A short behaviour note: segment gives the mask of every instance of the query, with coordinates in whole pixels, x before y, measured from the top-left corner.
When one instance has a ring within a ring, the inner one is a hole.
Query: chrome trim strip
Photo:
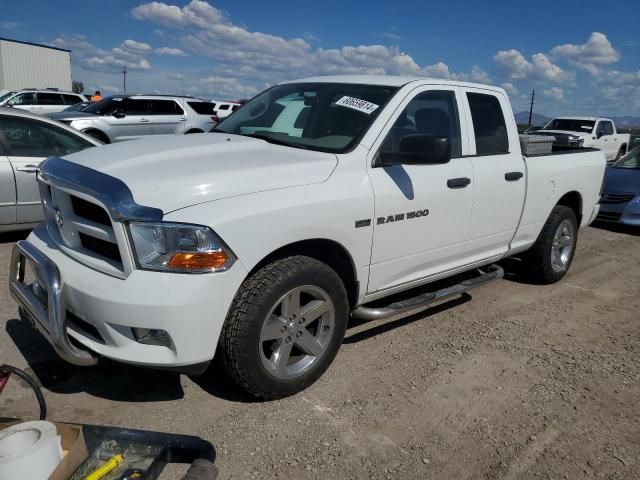
[[[108,212],[114,221],[118,222],[129,221],[161,221],[165,212],[157,208],[140,205],[135,202],[132,192],[121,180],[109,175],[76,163],[68,161],[58,157],[51,157],[40,165],[39,178],[46,183],[50,183],[54,186],[83,192],[93,197],[107,208]]]
[[[9,286],[11,295],[31,319],[36,328],[47,338],[58,355],[69,363],[81,366],[88,366],[95,365],[98,360],[91,352],[77,348],[71,343],[67,334],[66,313],[62,291],[63,287],[57,266],[34,246],[25,240],[20,240],[15,245],[12,251],[10,270],[10,282]],[[35,272],[38,282],[47,291],[47,306],[43,304],[30,287],[24,284],[26,262],[27,258],[35,265]]]

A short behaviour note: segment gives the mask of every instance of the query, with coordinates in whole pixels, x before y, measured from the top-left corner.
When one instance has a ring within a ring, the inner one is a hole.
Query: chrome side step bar
[[[383,319],[400,314],[426,307],[432,304],[463,293],[472,289],[483,285],[504,276],[504,270],[499,266],[494,264],[487,267],[485,272],[481,272],[478,276],[465,280],[460,283],[431,292],[426,292],[416,296],[394,302],[382,307],[368,307],[364,305],[358,307],[351,313],[352,317],[365,320],[374,320]]]

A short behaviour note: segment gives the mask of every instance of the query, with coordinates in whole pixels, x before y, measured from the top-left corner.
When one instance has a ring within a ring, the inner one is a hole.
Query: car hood
[[[84,151],[65,157],[66,160],[78,163],[117,178],[124,182],[131,191],[136,202],[141,205],[158,208],[166,213],[192,205],[220,199],[264,191],[323,182],[330,176],[337,164],[337,155],[271,144],[263,140],[243,136],[215,133],[190,135],[172,135],[118,143]]]
[[[47,114],[48,117],[58,121],[65,120],[69,121],[81,119],[94,118],[98,116],[98,115],[91,113],[79,111],[74,111],[72,112],[59,112]]]
[[[635,193],[636,195],[640,193],[640,170],[620,168],[607,167],[605,174],[604,185],[604,192],[611,193]]]

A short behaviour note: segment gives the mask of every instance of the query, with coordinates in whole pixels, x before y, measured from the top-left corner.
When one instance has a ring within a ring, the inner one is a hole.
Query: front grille
[[[107,258],[121,264],[122,260],[119,249],[117,244],[99,239],[80,232],[79,233],[80,240],[83,248],[96,254]]]
[[[92,203],[75,196],[70,196],[74,213],[78,216],[96,223],[107,226],[111,226],[111,221],[109,216],[105,210],[101,207]]]
[[[605,193],[601,196],[600,203],[603,204],[616,204],[625,203],[631,201],[636,195],[632,193]]]
[[[617,222],[620,218],[621,217],[621,213],[611,212],[606,212],[600,211],[596,218],[596,220],[613,222]]]

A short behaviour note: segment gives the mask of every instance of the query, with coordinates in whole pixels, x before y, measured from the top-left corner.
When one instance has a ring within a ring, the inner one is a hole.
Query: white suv
[[[60,91],[53,89],[38,90],[34,89],[25,89],[18,91],[10,91],[0,96],[0,106],[12,107],[28,111],[39,114],[45,114],[63,111],[70,106],[82,102],[86,102],[87,98],[83,95],[71,92]]]
[[[107,143],[135,139],[155,135],[201,133],[210,131],[215,125],[213,104],[195,97],[152,95],[118,95],[108,97],[80,111],[56,113],[48,116]]]

